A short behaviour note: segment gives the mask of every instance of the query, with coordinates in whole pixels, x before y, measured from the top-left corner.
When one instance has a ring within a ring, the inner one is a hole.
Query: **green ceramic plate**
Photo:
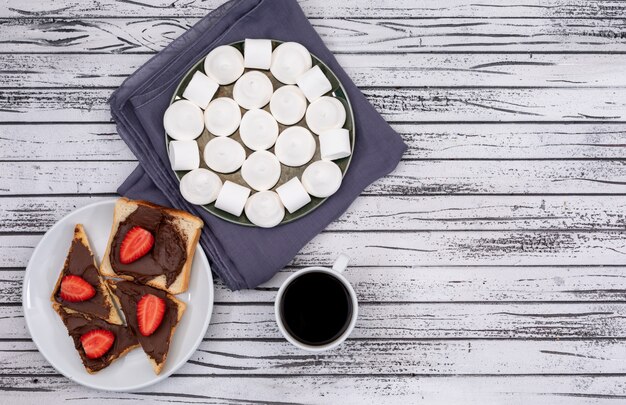
[[[341,83],[331,69],[315,56],[312,53],[313,65],[319,65],[333,86],[333,90],[327,94],[335,97],[341,101],[346,108],[347,116],[344,128],[349,129],[352,150],[354,151],[355,139],[354,117],[349,99]],[[301,179],[302,174],[308,165],[320,159],[319,141],[318,136],[314,135],[317,146],[315,155],[309,163],[300,167],[289,167],[281,164],[281,176],[278,182],[272,189],[273,190],[296,176]],[[170,104],[182,98],[183,92],[196,71],[204,72],[204,55],[185,75],[178,86],[171,100]],[[210,213],[229,222],[249,226],[255,226],[246,218],[245,213],[238,217],[216,208],[213,203],[202,206]],[[279,225],[293,221],[306,215],[322,204],[326,199],[318,198],[311,196],[312,201],[308,204],[292,214],[285,210],[285,218]],[[216,173],[223,182],[227,180],[248,187],[247,183],[242,179],[240,170],[229,174]],[[202,157],[205,145],[215,137],[205,129],[201,136],[197,139]],[[221,97],[232,97],[233,84],[225,86],[220,86],[214,98]],[[333,161],[341,168],[344,177],[349,166],[352,156]],[[253,151],[246,147],[241,140],[239,130],[229,137],[238,141],[246,151],[246,156],[250,155]],[[270,78],[275,90],[284,85],[273,77],[270,71],[259,70]],[[244,40],[230,44],[243,53]],[[169,143],[172,139],[166,132],[165,137],[166,147],[169,151]],[[176,176],[180,180],[188,171],[176,171]],[[296,125],[308,128],[304,118]],[[273,49],[283,42],[272,40]],[[280,132],[289,127],[279,123]],[[200,167],[208,168],[202,158]],[[269,112],[269,105],[263,108]],[[247,111],[242,108],[242,115]],[[269,151],[274,152],[273,146]]]

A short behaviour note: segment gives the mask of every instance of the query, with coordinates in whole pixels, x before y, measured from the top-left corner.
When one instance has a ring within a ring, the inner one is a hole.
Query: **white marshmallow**
[[[283,125],[293,125],[300,121],[304,116],[306,112],[307,106],[306,98],[302,92],[297,86],[288,85],[279,88],[275,91],[270,100],[270,110],[275,119]]]
[[[281,164],[273,153],[266,151],[258,151],[251,154],[242,165],[241,174],[242,177],[250,187],[257,191],[265,191],[271,189],[279,180],[281,173]]]
[[[214,206],[219,209],[227,212],[237,217],[241,215],[251,191],[249,188],[237,184],[230,181],[226,181],[220,191]]]
[[[260,227],[267,228],[271,228],[279,224],[283,220],[285,213],[284,207],[277,193],[270,191],[263,191],[254,194],[248,198],[245,208],[245,212],[248,219],[254,224]]]
[[[199,168],[200,162],[200,158],[198,145],[196,141],[171,141],[169,144],[169,157],[172,169],[175,171],[184,170],[191,170]]]
[[[166,133],[175,140],[186,141],[194,140],[201,135],[204,129],[204,123],[202,117],[202,110],[192,102],[185,100],[178,100],[169,106],[165,112],[163,119],[163,123]]]
[[[346,120],[346,110],[343,104],[337,98],[326,96],[327,97],[322,97],[309,105],[306,114],[306,123],[310,130],[318,135],[328,130],[342,128]]]
[[[239,130],[241,139],[246,146],[255,151],[270,149],[274,144],[279,134],[279,125],[271,114],[264,110],[254,109],[246,112],[242,118]]]
[[[214,49],[205,57],[204,66],[205,74],[221,85],[227,85],[232,83],[238,79],[244,72],[244,58],[240,51],[231,46],[225,45]]]
[[[294,178],[285,183],[276,189],[276,191],[280,197],[281,201],[290,213],[293,213],[307,204],[311,202],[311,198],[298,178],[294,176]]]
[[[246,155],[244,148],[236,141],[227,137],[217,137],[209,141],[205,147],[204,152],[204,159],[208,167],[213,170],[220,173],[231,173],[239,169],[245,161]]]
[[[349,133],[348,129],[341,128],[337,129],[333,129],[322,132],[319,136],[321,158],[327,160],[334,160],[344,158],[351,155],[351,146]]]
[[[251,71],[246,73],[238,79],[233,88],[233,99],[242,107],[249,110],[252,109],[260,109],[269,103],[273,93],[273,86],[269,78],[264,74],[258,71]]]
[[[306,168],[302,175],[302,183],[304,187],[309,194],[319,198],[326,198],[333,194],[340,188],[342,181],[342,173],[340,168],[335,163],[328,161],[316,161]]]
[[[222,181],[215,173],[203,168],[199,168],[189,172],[183,176],[180,182],[180,191],[183,197],[189,202],[196,205],[204,205],[209,204],[215,201],[222,187]]]
[[[270,69],[276,79],[285,84],[295,84],[298,78],[312,67],[312,59],[310,54],[306,48],[300,44],[295,42],[286,42],[276,47],[272,55],[272,61]]]
[[[272,57],[272,44],[271,40],[265,39],[245,39],[244,52],[244,66],[247,68],[253,68],[266,70],[270,69]]]
[[[241,111],[238,104],[232,99],[225,97],[220,97],[210,102],[204,113],[204,122],[207,128],[213,135],[220,136],[230,136],[236,131],[240,124],[241,120]]]
[[[319,66],[316,65],[297,79],[297,84],[309,101],[312,102],[332,90],[332,85],[331,83],[322,71]]]
[[[219,84],[215,81],[202,73],[197,71],[194,74],[184,91],[182,97],[192,102],[201,108],[206,109],[211,100],[219,88]]]
[[[282,164],[293,167],[302,166],[311,160],[315,154],[316,146],[315,140],[310,132],[305,127],[294,126],[286,129],[279,135],[274,148],[275,153],[278,159]]]

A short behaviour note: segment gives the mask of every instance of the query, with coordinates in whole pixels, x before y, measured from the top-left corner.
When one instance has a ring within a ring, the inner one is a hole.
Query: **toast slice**
[[[115,299],[104,280],[101,276],[87,237],[82,224],[77,224],[74,230],[74,234],[72,242],[62,270],[52,293],[51,298],[53,305],[57,304],[71,310],[85,314],[91,317],[97,317],[109,323],[113,324],[122,325],[123,323],[114,303]],[[92,286],[95,290],[95,295],[92,297],[83,301],[75,302],[71,302],[63,299],[60,291],[61,287],[61,283],[66,276],[79,276]]]
[[[164,290],[171,294],[178,294],[187,290],[193,258],[203,225],[202,220],[186,212],[160,206],[144,201],[135,201],[124,198],[120,198],[115,204],[113,223],[106,251],[102,261],[100,272],[106,276],[133,280],[157,288]],[[122,263],[120,257],[120,248],[126,234],[132,229],[137,226],[149,231],[154,238],[154,244],[148,253],[130,263]]]
[[[93,374],[109,366],[112,362],[125,355],[131,350],[139,346],[138,340],[129,328],[125,326],[111,324],[95,317],[91,317],[87,315],[65,308],[58,303],[54,303],[53,308],[60,316],[74,342],[75,347],[88,373]],[[97,329],[104,329],[112,332],[115,337],[113,344],[109,350],[101,357],[94,359],[87,357],[81,342],[81,338],[84,334]]]
[[[169,350],[172,337],[186,308],[186,304],[165,291],[148,286],[128,281],[121,281],[107,280],[114,294],[118,297],[121,308],[124,314],[129,327],[135,335],[151,363],[155,373],[159,374],[162,370],[165,364]],[[157,296],[165,301],[165,310],[162,321],[153,333],[149,336],[145,336],[141,334],[137,317],[137,306],[142,297],[147,294],[151,294]]]

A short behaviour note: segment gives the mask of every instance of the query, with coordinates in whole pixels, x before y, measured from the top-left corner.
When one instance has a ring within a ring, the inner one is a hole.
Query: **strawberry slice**
[[[114,334],[111,331],[103,329],[94,329],[81,336],[80,341],[87,357],[91,359],[96,359],[102,357],[113,345],[115,338]]]
[[[93,286],[81,277],[74,275],[68,275],[62,278],[60,289],[60,297],[64,300],[70,302],[79,302],[87,300],[93,297],[96,292]]]
[[[144,336],[149,336],[154,333],[162,322],[164,316],[166,305],[164,300],[152,294],[145,294],[140,300],[137,305],[137,320],[140,332]]]
[[[127,264],[134,262],[148,253],[154,244],[154,238],[152,234],[145,229],[138,226],[136,226],[128,231],[123,240],[120,247],[120,263]]]

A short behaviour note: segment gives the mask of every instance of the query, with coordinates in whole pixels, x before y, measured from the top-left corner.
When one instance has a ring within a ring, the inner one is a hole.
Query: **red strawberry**
[[[62,279],[60,289],[60,297],[64,300],[70,302],[78,302],[87,300],[93,297],[96,292],[93,286],[81,277],[73,275],[67,275]]]
[[[129,231],[128,231],[123,240],[120,247],[120,259],[121,263],[126,264],[134,262],[148,253],[154,244],[154,237],[150,232],[141,227],[135,226]]]
[[[113,345],[115,338],[114,334],[111,331],[103,329],[94,329],[81,336],[80,340],[86,355],[89,359],[94,359],[102,357]]]
[[[144,336],[149,336],[154,333],[161,323],[164,316],[166,305],[164,300],[152,294],[145,294],[140,300],[137,305],[137,320],[140,332]]]

